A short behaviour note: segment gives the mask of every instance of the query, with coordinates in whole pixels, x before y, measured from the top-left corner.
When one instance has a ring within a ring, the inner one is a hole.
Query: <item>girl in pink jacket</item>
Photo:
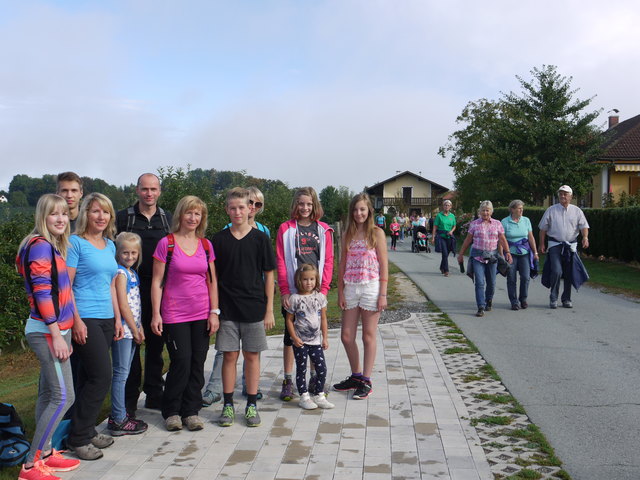
[[[286,320],[286,309],[290,307],[289,298],[291,294],[297,293],[294,279],[294,275],[299,265],[307,263],[317,266],[320,276],[320,293],[326,296],[329,290],[333,272],[333,229],[326,223],[318,221],[325,215],[316,192],[312,187],[304,187],[297,190],[294,195],[291,207],[291,219],[281,224],[276,237],[276,251],[278,275],[278,283],[281,296],[283,316]],[[283,360],[285,377],[283,381],[280,397],[283,401],[290,401],[293,397],[293,388],[292,375],[294,360],[291,338],[285,328],[284,335]],[[321,393],[309,391],[314,395]],[[310,381],[312,387],[316,382]]]

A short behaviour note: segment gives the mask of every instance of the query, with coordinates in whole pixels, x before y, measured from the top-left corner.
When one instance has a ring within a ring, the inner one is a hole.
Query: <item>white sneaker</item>
[[[304,409],[307,410],[312,410],[318,408],[318,406],[311,398],[310,394],[306,391],[305,393],[301,395],[299,402],[299,406]]]
[[[331,409],[335,407],[335,405],[331,403],[327,400],[326,395],[323,391],[321,393],[313,397],[313,401],[319,408],[324,409]]]

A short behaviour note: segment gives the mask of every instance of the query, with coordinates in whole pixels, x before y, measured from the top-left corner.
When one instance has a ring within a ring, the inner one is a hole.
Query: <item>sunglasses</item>
[[[249,204],[254,206],[255,208],[259,209],[263,207],[263,203],[258,201],[254,202],[253,200],[249,200]]]

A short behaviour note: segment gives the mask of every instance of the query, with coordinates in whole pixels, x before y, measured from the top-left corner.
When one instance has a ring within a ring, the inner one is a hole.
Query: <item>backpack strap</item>
[[[24,258],[23,256],[24,274],[25,278],[30,286],[33,294],[33,285],[31,275],[29,256],[32,245],[36,240],[41,239],[45,241],[50,245],[51,251],[51,294],[56,316],[58,319],[60,314],[59,305],[59,290],[58,273],[54,246],[41,236],[36,236],[29,241],[25,249]],[[34,307],[38,315],[42,318],[42,317],[34,298]]]
[[[172,232],[167,235],[168,244],[167,249],[167,253],[163,278],[161,283],[161,287],[164,287],[167,278],[168,272],[172,257],[175,247],[175,238]]]
[[[165,211],[160,207],[158,207],[158,209],[161,219],[165,233],[169,234],[170,232],[170,227]]]
[[[133,228],[133,226],[135,222],[135,211],[133,206],[129,206],[127,209],[127,223],[126,230],[127,232],[131,232]]]
[[[212,283],[212,274],[210,266],[210,261],[211,253],[209,247],[209,243],[206,239],[202,238],[200,238],[200,242],[202,245],[205,251],[207,264],[207,270],[210,283],[211,281]]]

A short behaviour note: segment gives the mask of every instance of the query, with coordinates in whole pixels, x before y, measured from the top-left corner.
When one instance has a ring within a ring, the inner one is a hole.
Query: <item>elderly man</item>
[[[542,283],[550,289],[550,308],[556,309],[558,305],[558,297],[561,279],[564,279],[564,288],[561,299],[563,308],[572,308],[571,295],[572,283],[577,289],[588,277],[577,252],[577,244],[578,234],[582,234],[582,249],[590,247],[588,238],[589,226],[584,214],[581,209],[571,203],[573,191],[568,185],[562,185],[558,191],[559,203],[547,208],[539,224],[539,247],[541,253],[548,251],[547,261],[545,262]],[[545,246],[545,240],[548,236],[548,250]]]

